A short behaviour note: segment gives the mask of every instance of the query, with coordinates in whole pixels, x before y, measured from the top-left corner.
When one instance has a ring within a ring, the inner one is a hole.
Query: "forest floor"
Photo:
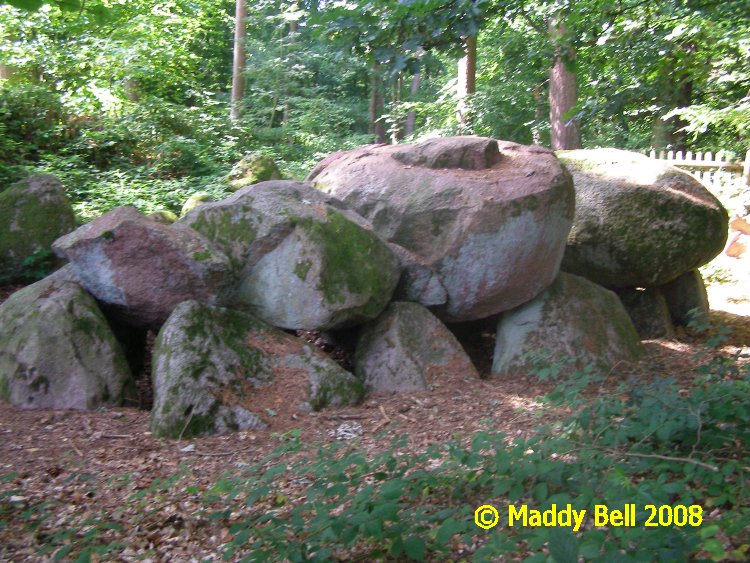
[[[127,529],[127,546],[118,560],[133,560],[141,555],[152,561],[217,559],[223,544],[232,538],[228,528],[207,518],[198,493],[228,473],[259,462],[283,443],[298,436],[305,446],[293,456],[308,456],[315,444],[356,436],[363,450],[373,454],[390,446],[393,436],[407,434],[409,450],[423,451],[428,444],[469,436],[480,430],[498,430],[512,436],[530,436],[541,423],[567,413],[546,407],[539,398],[553,388],[526,374],[511,378],[488,377],[493,344],[491,332],[478,331],[467,347],[484,379],[457,378],[425,392],[370,397],[359,407],[327,409],[318,413],[305,413],[289,407],[294,397],[282,397],[266,419],[270,429],[178,441],[154,438],[149,430],[149,412],[131,406],[92,412],[43,410],[27,411],[0,402],[0,502],[29,508],[27,512],[12,511],[9,521],[0,509],[0,561],[43,561],[51,555],[40,555],[55,533],[70,521],[103,514]],[[722,261],[721,268],[730,272],[734,282],[709,286],[713,320],[732,328],[726,351],[750,350],[750,261]],[[676,339],[646,341],[647,355],[636,365],[617,365],[610,378],[647,373],[652,378],[672,376],[688,387],[700,360],[698,352],[707,337],[680,331]],[[51,502],[48,515],[36,526],[30,525],[42,500]],[[157,491],[142,502],[135,501],[140,491]],[[0,302],[8,296],[12,287],[0,291]],[[164,481],[178,474],[177,481]]]

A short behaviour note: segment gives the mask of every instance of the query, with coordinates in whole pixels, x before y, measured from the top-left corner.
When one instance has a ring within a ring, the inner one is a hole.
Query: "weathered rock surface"
[[[344,208],[340,202],[304,184],[288,181],[262,182],[241,190],[223,201],[205,204],[184,217],[178,224],[188,225],[219,245],[230,258],[241,279],[234,297],[236,303],[246,307],[256,316],[275,326],[291,329],[332,329],[363,322],[376,317],[388,303],[400,276],[399,260],[362,218]]]
[[[409,302],[392,302],[379,318],[365,327],[357,344],[355,356],[355,372],[368,389],[375,391],[412,391],[425,390],[450,378],[477,378],[478,374],[462,347],[449,330],[431,313],[420,304]]]
[[[558,271],[574,210],[574,193],[570,177],[551,152],[545,149],[474,137],[433,139],[417,145],[371,146],[333,155],[320,163],[308,178],[315,187],[340,199],[368,220],[382,237],[416,254],[436,272],[448,295],[447,304],[432,308],[434,312],[449,321],[461,321],[483,318],[514,307],[534,297],[552,282]]]
[[[616,290],[618,295],[641,339],[674,338],[675,332],[667,302],[659,288],[635,289],[631,288]]]
[[[687,272],[671,282],[659,288],[665,297],[672,320],[677,326],[687,326],[696,314],[700,318],[707,319],[710,311],[707,291],[700,272],[696,271]]]
[[[77,283],[65,280],[65,271],[35,283],[11,295],[0,307],[0,397],[23,408],[58,408],[93,409],[103,406],[118,405],[126,398],[134,396],[132,377],[122,351],[94,299]]]
[[[258,153],[251,153],[244,156],[232,169],[225,179],[234,191],[239,190],[248,186],[262,182],[281,179],[281,173],[272,157]]]
[[[297,393],[304,402],[299,408],[317,410],[327,406],[353,405],[360,401],[363,394],[362,383],[309,344],[286,334],[244,313],[189,301],[179,305],[159,333],[153,352],[154,404],[151,424],[154,434],[173,438],[254,428],[265,427],[266,409]]]
[[[48,175],[34,175],[13,185],[0,193],[0,284],[20,280],[23,276],[23,261],[38,250],[49,250],[53,241],[75,228],[75,215],[71,204],[66,195],[63,187],[57,179]]]
[[[389,246],[399,260],[402,268],[401,278],[393,294],[393,299],[415,302],[427,307],[443,305],[448,301],[448,293],[440,280],[440,276],[432,267],[428,265],[417,255],[391,242]]]
[[[576,358],[577,368],[588,364],[607,370],[621,360],[632,361],[640,355],[642,348],[638,335],[622,304],[615,293],[577,276],[561,273],[550,288],[531,301],[502,315],[498,322],[495,350],[492,369],[492,373],[509,375],[519,371],[527,371],[534,366],[533,355],[541,351],[550,355],[550,361],[565,361],[569,358]]]
[[[188,299],[196,299],[210,303],[219,303],[231,291],[234,281],[227,257],[197,232],[151,221],[132,207],[120,207],[102,216],[57,240],[53,245],[55,251],[70,261],[82,285],[101,302],[109,306],[116,316],[135,326],[157,327],[163,323],[177,304]]]
[[[576,218],[569,236],[562,267],[563,271],[583,276],[605,287],[647,287],[664,284],[708,262],[722,250],[726,241],[728,216],[719,202],[698,180],[670,165],[636,153],[614,149],[559,151],[557,156],[573,174],[576,192]]]

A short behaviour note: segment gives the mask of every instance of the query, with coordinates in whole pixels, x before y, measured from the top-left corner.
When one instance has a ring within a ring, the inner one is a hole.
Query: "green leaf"
[[[449,518],[437,529],[436,540],[438,544],[447,544],[453,535],[461,530],[463,527],[462,523],[454,518]]]
[[[578,545],[578,540],[571,530],[567,528],[556,527],[551,529],[549,536],[549,543],[548,547],[551,557],[558,563],[577,563],[579,550]]]
[[[6,2],[12,6],[29,11],[36,11],[44,4],[44,0],[6,0]]]
[[[423,561],[425,557],[425,553],[426,549],[423,540],[415,536],[409,536],[404,543],[404,552],[409,559],[416,561]]]

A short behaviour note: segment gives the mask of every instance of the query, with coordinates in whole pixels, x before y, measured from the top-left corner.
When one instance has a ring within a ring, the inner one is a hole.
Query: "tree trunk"
[[[411,135],[414,131],[416,120],[416,111],[410,110],[407,115],[404,132],[405,136]],[[411,82],[410,93],[412,101],[414,100],[419,90],[421,79],[421,69],[418,69],[413,76]],[[418,58],[421,54],[421,47],[418,51]]]
[[[369,115],[370,119],[369,132],[375,135],[375,142],[383,144],[387,140],[385,128],[382,122],[378,121],[382,114],[383,106],[382,82],[379,71],[379,65],[374,62],[371,69],[370,88],[370,96]]]
[[[0,64],[0,79],[4,80],[7,79],[11,78],[14,72],[14,68],[8,65],[2,64]]]
[[[234,121],[238,120],[240,115],[240,107],[244,92],[245,48],[247,5],[246,0],[236,0],[236,11],[235,20],[234,43],[233,70],[232,79],[231,105],[230,118]]]
[[[291,73],[288,77],[284,95],[284,108],[282,121],[285,125],[289,119],[291,108],[289,101],[289,99],[291,92],[290,86],[293,80]],[[298,21],[293,20],[289,22],[288,46],[292,52],[294,48],[293,44],[296,40],[296,35],[298,32]]]
[[[476,35],[466,38],[464,46],[464,56],[459,60],[458,65],[457,95],[458,101],[456,115],[459,127],[460,134],[467,134],[471,133],[472,123],[472,118],[467,101],[469,96],[475,93],[476,77],[477,47],[477,40]]]
[[[532,127],[532,143],[535,145],[541,145],[541,138],[540,125],[545,115],[545,108],[542,102],[543,98],[543,85],[535,86],[532,91],[535,106],[534,115],[534,123]]]
[[[549,25],[549,30],[555,49],[553,65],[549,73],[550,79],[549,91],[550,107],[551,144],[553,150],[566,150],[582,148],[579,122],[565,117],[575,106],[577,102],[577,86],[575,73],[570,70],[567,65],[575,59],[575,53],[572,47],[563,45],[563,37],[566,31],[564,23],[552,20]]]
[[[138,102],[140,99],[139,84],[137,80],[132,78],[127,77],[123,79],[123,86],[125,97],[129,101],[134,102]]]

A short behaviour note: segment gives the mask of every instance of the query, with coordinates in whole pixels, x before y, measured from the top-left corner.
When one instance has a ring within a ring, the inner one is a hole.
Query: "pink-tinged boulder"
[[[178,304],[190,298],[213,305],[221,302],[233,288],[234,282],[227,257],[200,234],[188,228],[167,225],[151,221],[132,207],[120,207],[106,214],[54,242],[53,248],[57,254],[68,259],[82,285],[117,317],[135,326],[159,327]]]
[[[517,306],[533,298],[551,284],[558,272],[574,211],[574,191],[570,176],[548,149],[476,137],[457,137],[430,140],[416,145],[368,146],[331,156],[320,163],[308,178],[315,187],[340,199],[372,223],[374,229],[384,238],[419,256],[426,266],[435,271],[447,295],[446,303],[423,302],[446,321],[463,321],[484,318]],[[407,288],[405,294],[420,294]]]

